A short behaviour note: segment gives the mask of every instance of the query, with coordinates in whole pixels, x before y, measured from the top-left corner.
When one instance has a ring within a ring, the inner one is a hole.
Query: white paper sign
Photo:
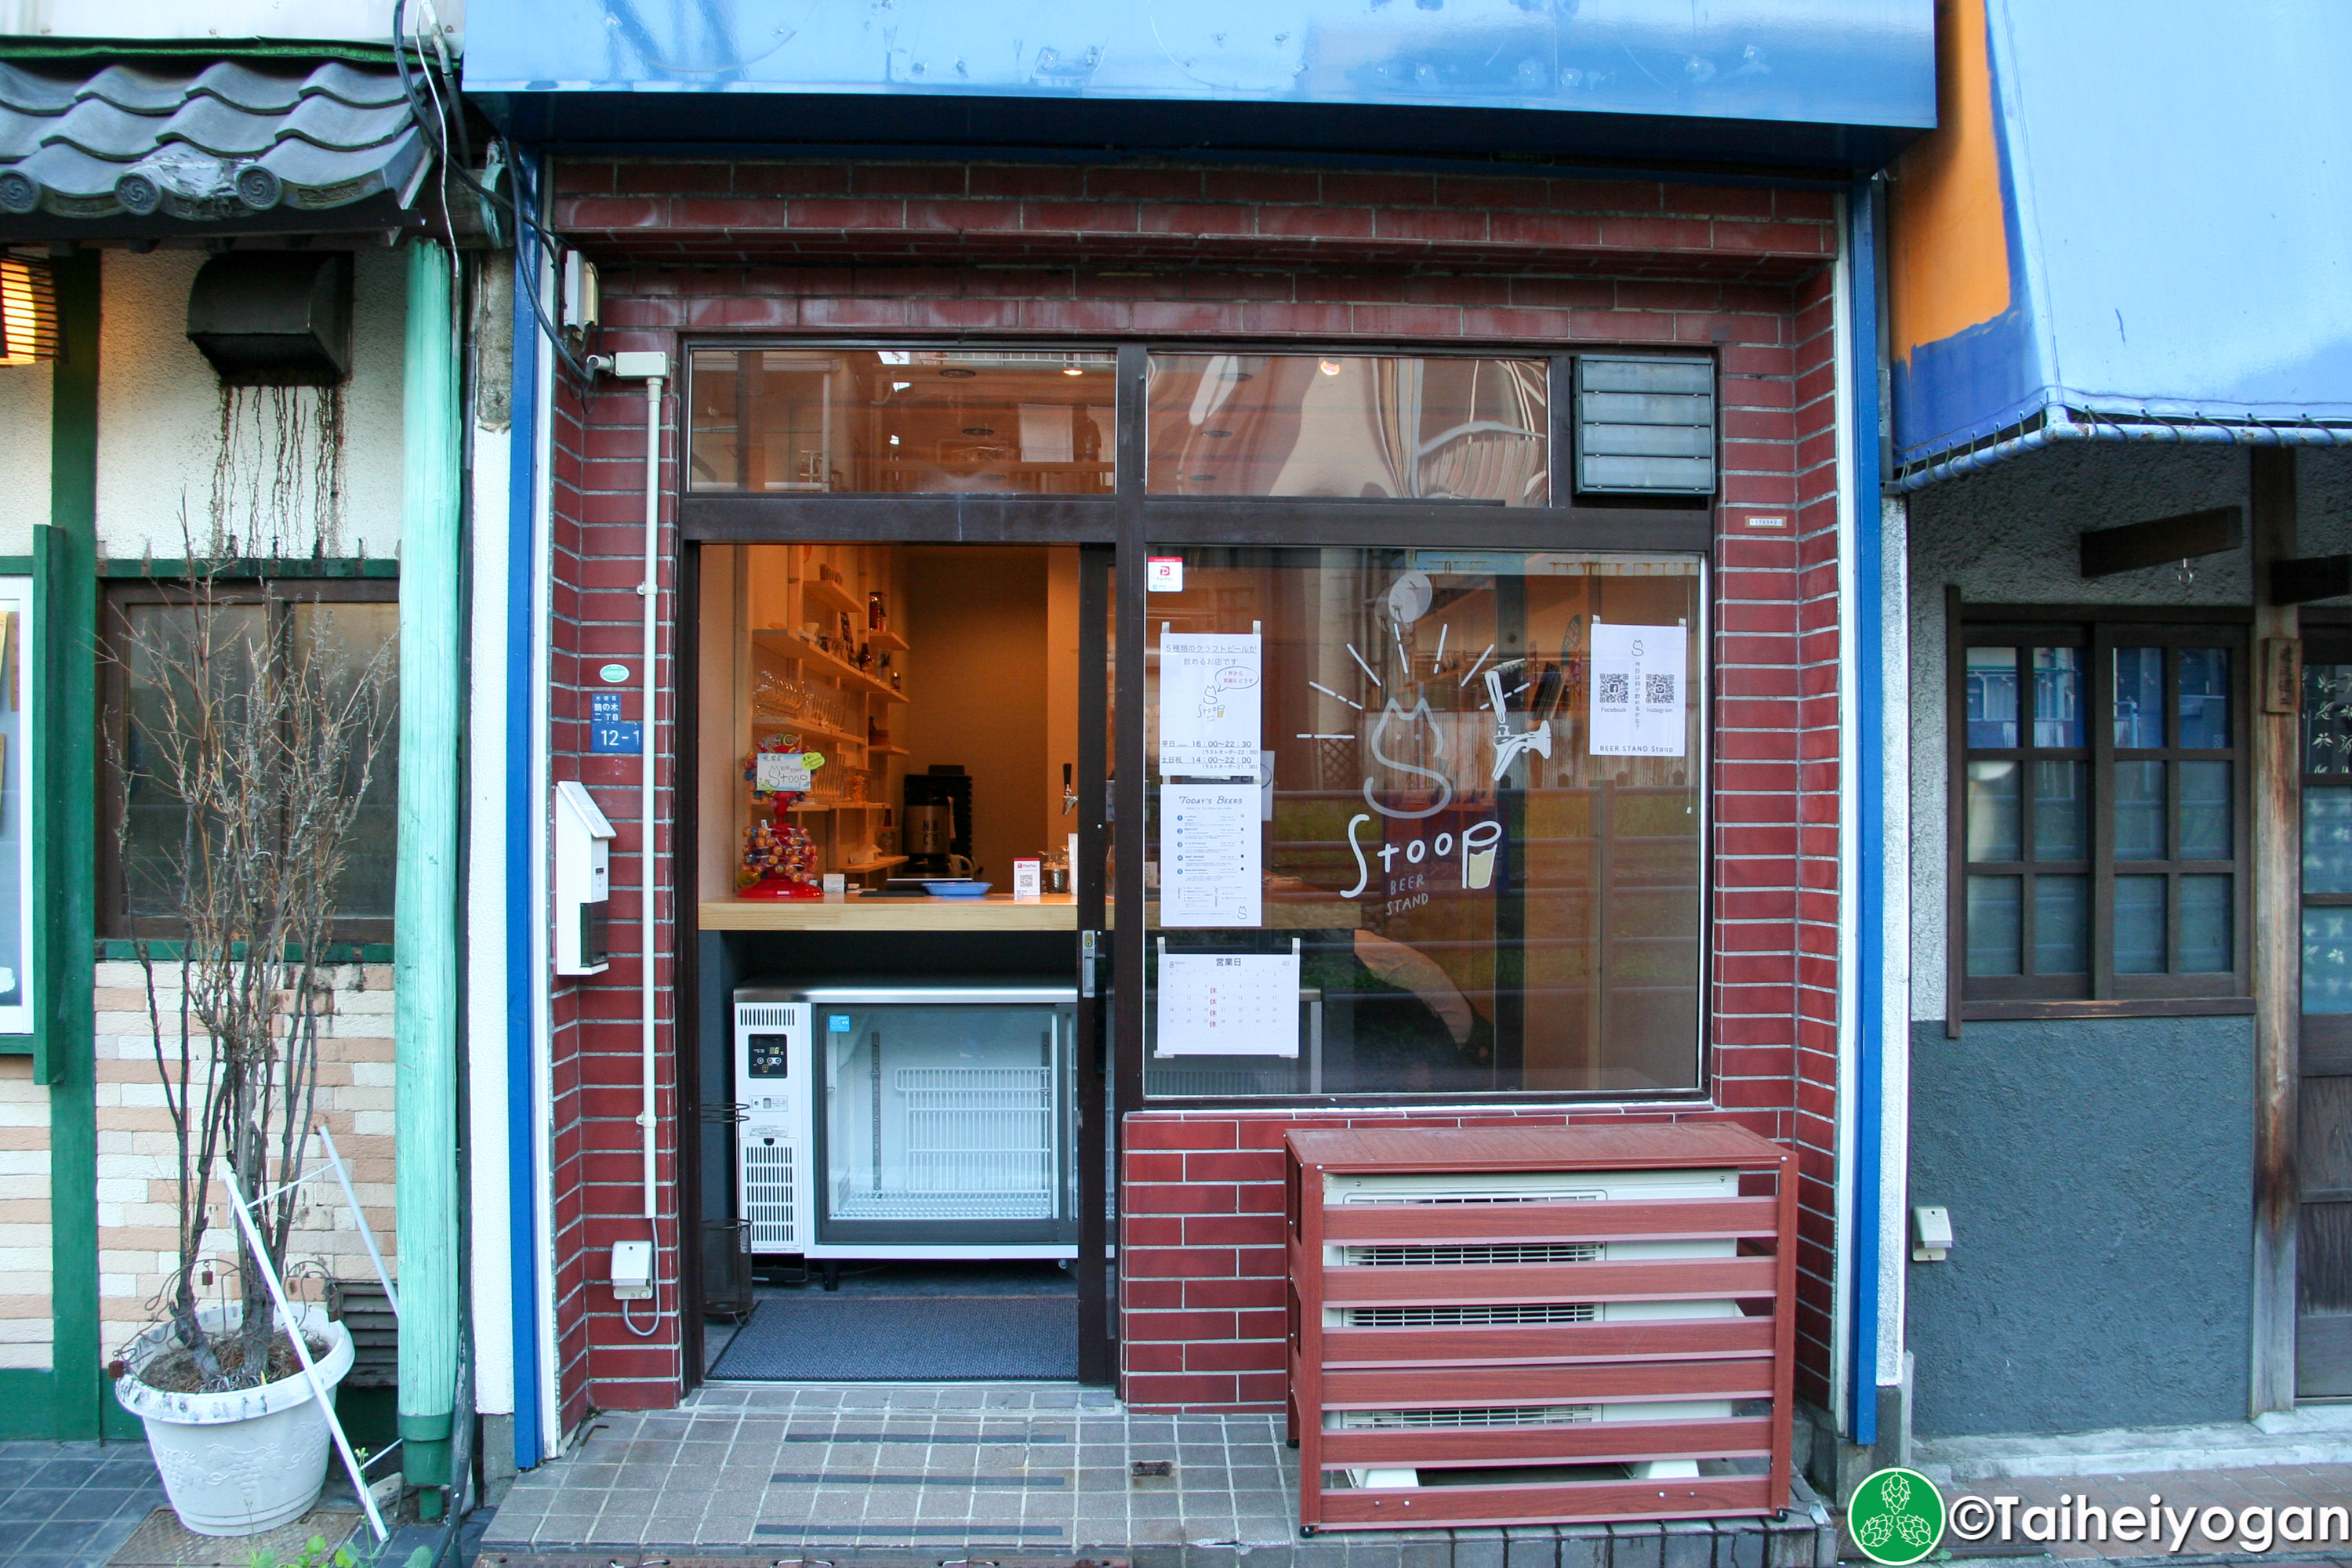
[[[755,765],[755,786],[761,792],[805,791],[811,787],[810,769],[805,765],[805,752],[761,752],[757,754]]]
[[[1163,946],[1160,956],[1155,1056],[1258,1056],[1297,1058],[1299,1053],[1299,956],[1296,951],[1280,954],[1170,953]]]
[[[1036,901],[1042,897],[1042,861],[1035,858],[1017,858],[1013,862],[1013,897],[1018,901]]]
[[[1591,628],[1589,751],[1591,755],[1682,757],[1685,753],[1686,629],[1679,626],[1660,626],[1596,623]]]
[[[1164,927],[1256,927],[1262,923],[1261,837],[1258,787],[1252,782],[1228,784],[1162,784],[1160,796],[1160,921]]]
[[[1184,561],[1181,556],[1152,556],[1147,560],[1147,591],[1152,592],[1181,593],[1183,584]]]
[[[1168,632],[1161,635],[1160,664],[1160,771],[1162,776],[1257,780],[1260,751],[1261,639],[1257,634],[1193,634]]]

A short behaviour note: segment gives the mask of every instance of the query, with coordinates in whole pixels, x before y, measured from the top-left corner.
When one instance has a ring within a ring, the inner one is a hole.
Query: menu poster
[[[1591,629],[1590,755],[1680,757],[1685,755],[1686,629],[1680,626],[1641,626],[1595,622]]]
[[[1159,663],[1159,768],[1162,776],[1257,780],[1261,743],[1261,637],[1256,634],[1200,634],[1162,632]]]
[[[1161,924],[1167,928],[1255,927],[1262,923],[1263,904],[1261,826],[1258,813],[1260,791],[1253,782],[1226,784],[1162,784],[1160,794],[1160,879]]]
[[[1297,949],[1282,954],[1171,953],[1161,944],[1158,980],[1156,1056],[1255,1056],[1296,1058],[1299,1055],[1299,955]]]

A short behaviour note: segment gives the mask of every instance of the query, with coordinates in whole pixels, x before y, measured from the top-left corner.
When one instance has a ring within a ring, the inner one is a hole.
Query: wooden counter
[[[715,900],[699,904],[698,929],[711,931],[1076,931],[1076,914],[1073,895],[1046,895],[1036,900],[1017,902],[1009,895],[993,894],[980,900],[853,896],[839,901]],[[1276,898],[1265,900],[1262,930],[1350,930],[1361,925],[1360,909],[1352,901],[1326,898]],[[1158,929],[1156,900],[1147,920],[1147,929]]]
[[[710,931],[1076,931],[1076,914],[1073,895],[1046,895],[1036,900],[1017,902],[1009,895],[992,895],[978,900],[889,897],[799,901],[753,900],[705,901],[699,907],[699,929]]]

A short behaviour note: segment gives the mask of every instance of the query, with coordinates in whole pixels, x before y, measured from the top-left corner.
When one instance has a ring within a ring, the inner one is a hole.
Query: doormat
[[[1075,1294],[886,1297],[812,1291],[761,1300],[709,1373],[716,1379],[832,1382],[971,1380],[1074,1380],[1077,1375],[1077,1301]]]
[[[263,1533],[233,1537],[212,1537],[188,1531],[169,1506],[155,1508],[108,1560],[109,1568],[247,1568],[257,1560],[269,1564],[290,1563],[301,1559],[305,1543],[313,1536],[323,1537],[327,1560],[362,1527],[362,1515],[346,1507],[315,1508],[303,1517]]]

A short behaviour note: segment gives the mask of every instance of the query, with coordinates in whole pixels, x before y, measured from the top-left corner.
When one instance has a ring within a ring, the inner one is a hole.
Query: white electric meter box
[[[574,781],[556,784],[553,858],[554,968],[560,975],[598,974],[608,967],[607,922],[610,887],[609,849],[615,832],[585,787]]]

